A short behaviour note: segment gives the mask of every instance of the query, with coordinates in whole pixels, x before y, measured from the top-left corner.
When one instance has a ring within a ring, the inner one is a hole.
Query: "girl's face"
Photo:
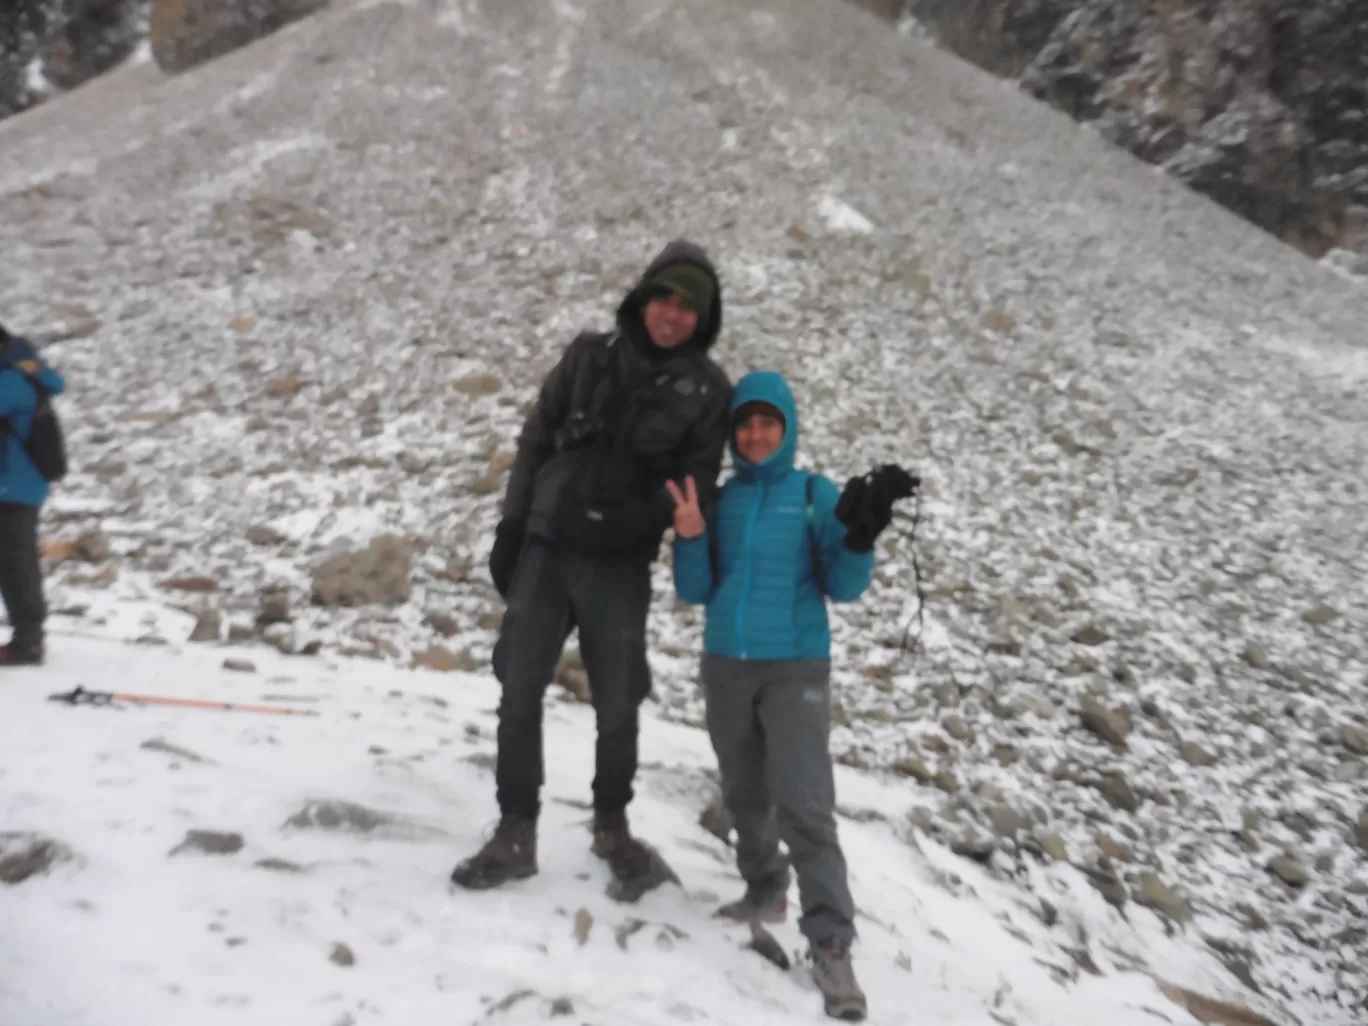
[[[780,448],[784,437],[784,424],[782,420],[770,414],[762,413],[754,413],[738,424],[735,430],[736,449],[743,459],[754,464],[759,464],[772,455]]]

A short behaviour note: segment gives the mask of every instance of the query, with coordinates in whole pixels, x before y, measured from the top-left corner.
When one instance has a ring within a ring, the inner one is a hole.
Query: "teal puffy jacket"
[[[798,437],[797,403],[785,379],[774,371],[748,373],[737,384],[731,402],[732,414],[745,402],[760,400],[776,406],[784,415],[787,430],[781,448],[760,464],[751,464],[737,453],[733,431],[730,444],[735,474],[724,484],[706,532],[694,539],[675,539],[673,555],[676,594],[686,603],[706,605],[705,652],[730,658],[756,660],[829,659],[830,635],[825,598],[844,603],[858,599],[870,583],[874,557],[844,548],[845,527],[834,515],[840,491],[829,479],[793,467]]]
[[[60,395],[66,386],[63,377],[41,360],[32,345],[22,338],[9,337],[0,356],[0,417],[4,422],[0,435],[0,503],[42,507],[49,494],[49,486],[31,460],[23,442],[28,436],[38,398],[35,388],[22,367],[32,367],[38,382],[52,395]]]

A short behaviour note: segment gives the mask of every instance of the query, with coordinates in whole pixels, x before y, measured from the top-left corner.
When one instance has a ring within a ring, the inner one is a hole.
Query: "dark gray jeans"
[[[652,689],[645,644],[646,620],[651,597],[650,564],[639,557],[605,557],[581,555],[533,538],[524,549],[515,574],[494,655],[494,671],[503,688],[498,710],[496,784],[500,812],[536,819],[540,811],[540,791],[545,779],[542,727],[543,700],[572,627],[578,627],[580,648],[589,683],[597,724],[596,771],[592,787],[595,810],[611,813],[623,810],[631,802],[638,763],[639,707]]]
[[[38,546],[39,508],[32,506],[0,502],[0,591],[13,632],[12,643],[21,647],[42,645],[44,639],[44,625],[47,613]]]
[[[802,912],[798,927],[814,943],[834,937],[849,941],[855,936],[853,903],[848,884],[846,862],[837,837],[833,764],[829,752],[830,710],[830,662],[823,660],[741,661],[705,653],[701,665],[701,678],[706,691],[708,728],[721,773],[723,798],[737,831],[737,866],[749,889],[761,900],[788,890],[791,863],[797,874]],[[789,859],[778,848],[781,838],[789,850]]]

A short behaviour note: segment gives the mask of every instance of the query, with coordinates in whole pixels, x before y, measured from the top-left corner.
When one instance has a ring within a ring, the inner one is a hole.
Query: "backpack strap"
[[[813,499],[815,475],[809,472],[805,482],[805,517],[811,552],[813,578],[824,595],[826,594],[826,584],[820,544],[818,539]]]

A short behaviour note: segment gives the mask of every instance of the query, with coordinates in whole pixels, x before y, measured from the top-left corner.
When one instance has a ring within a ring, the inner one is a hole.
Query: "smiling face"
[[[784,420],[774,411],[759,410],[750,413],[738,421],[735,428],[735,444],[737,453],[745,460],[754,464],[761,463],[777,452],[783,442],[785,431]]]
[[[673,293],[668,293],[649,300],[642,309],[642,321],[653,343],[661,349],[673,349],[687,342],[694,334],[698,324],[699,316],[696,310],[681,297]]]

